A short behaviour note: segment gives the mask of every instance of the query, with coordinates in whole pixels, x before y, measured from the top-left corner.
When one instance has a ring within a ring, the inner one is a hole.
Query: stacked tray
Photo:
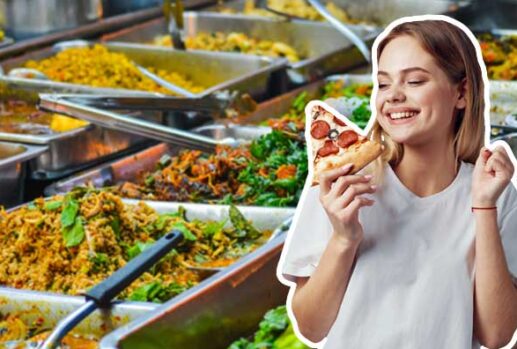
[[[15,143],[4,142],[0,142],[0,202],[7,207],[17,205],[23,202],[25,191],[25,181],[28,170],[28,162],[32,159],[39,156],[48,149],[44,146],[34,146]]]
[[[294,48],[301,57],[299,61],[290,62],[288,66],[288,74],[291,84],[300,84],[320,78],[333,73],[341,72],[364,63],[364,61],[347,38],[329,24],[303,21],[282,22],[278,21],[272,21],[262,18],[249,18],[241,16],[199,12],[187,12],[184,16],[185,27],[184,38],[192,38],[201,33],[213,33],[218,32],[227,34],[234,33],[244,34],[248,37],[284,43]],[[104,36],[102,40],[137,43],[151,45],[156,38],[167,33],[166,22],[160,18],[122,31]],[[378,33],[376,29],[365,26],[353,26],[353,30],[364,40],[372,41]],[[321,40],[322,36],[326,40]]]
[[[21,85],[14,85],[8,82],[0,81],[0,103],[4,104],[6,115],[4,119],[8,117],[9,103],[26,105],[27,112],[14,113],[20,117],[27,119],[27,123],[20,123],[18,129],[4,128],[4,121],[0,126],[0,140],[35,145],[45,146],[47,150],[30,161],[30,177],[40,179],[61,178],[86,167],[94,165],[129,151],[134,151],[152,143],[148,139],[114,130],[109,130],[93,125],[79,126],[59,132],[51,130],[49,123],[45,124],[45,131],[28,129],[32,114],[39,114],[38,118],[46,118],[36,111],[36,105],[38,98],[38,92],[63,91],[56,87],[51,90],[41,87],[34,89]],[[145,118],[149,121],[162,123],[163,119],[160,114],[147,113]]]

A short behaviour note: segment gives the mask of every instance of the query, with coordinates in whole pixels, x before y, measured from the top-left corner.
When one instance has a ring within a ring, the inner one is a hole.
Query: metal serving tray
[[[272,74],[285,68],[287,61],[283,59],[271,59],[263,57],[238,55],[227,53],[196,51],[189,52],[183,51],[174,51],[166,48],[152,47],[145,45],[122,43],[103,43],[110,51],[124,54],[130,59],[143,67],[151,67],[180,73],[187,76],[196,84],[207,87],[202,93],[196,94],[194,98],[199,98],[223,89],[228,89],[246,92],[255,98],[260,99],[268,96],[268,91]],[[31,79],[19,78],[15,82],[34,88],[40,88],[53,86],[71,90],[62,92],[78,93],[87,91],[114,95],[119,94],[134,93],[135,91],[119,89],[102,89],[103,91],[93,87],[83,86],[76,84],[52,82]],[[14,68],[22,67],[27,60],[39,60],[50,57],[57,51],[70,47],[85,46],[85,41],[58,43],[53,47],[31,52],[23,56],[7,60],[2,63],[2,68],[7,72]],[[5,79],[8,81],[14,78],[0,77],[0,81]]]
[[[38,156],[48,149],[44,146],[33,146],[14,143],[0,142],[0,206],[10,207],[22,203],[25,191],[25,182],[27,171],[27,165],[30,160]]]
[[[287,229],[291,218],[294,214],[295,208],[270,208],[247,206],[237,206],[246,219],[251,221],[255,228],[259,230],[270,230],[275,231],[275,237],[251,253],[244,256],[231,265],[207,278],[197,285],[185,292],[189,294],[195,293],[214,282],[224,275],[229,270],[239,269],[243,261],[255,260],[263,255],[268,255],[278,248],[278,240],[283,241],[285,234],[283,234]],[[228,217],[229,206],[223,205],[215,205],[184,203],[143,201],[159,213],[176,212],[180,206],[186,208],[186,218],[189,220],[199,219],[200,220],[223,220]],[[126,200],[125,198],[124,203],[129,204],[136,204],[140,200]],[[0,286],[0,290],[4,289],[8,289],[15,293],[19,290]],[[60,293],[42,292],[38,293],[45,294],[55,295]],[[70,296],[68,297],[82,299],[78,296]],[[228,221],[226,225],[231,226],[231,222]],[[123,302],[126,303],[134,303],[132,302]],[[178,297],[174,297],[172,301]]]
[[[8,313],[13,314],[18,314],[21,320],[29,324],[36,320],[42,318],[44,321],[44,328],[52,329],[60,320],[84,303],[83,297],[75,297],[60,295],[56,295],[40,292],[0,288],[0,313],[4,315]],[[74,333],[100,339],[107,333],[125,324],[135,320],[139,317],[152,311],[159,306],[151,303],[122,303],[118,302],[110,310],[98,310],[93,313],[83,321],[75,328]]]
[[[234,340],[254,334],[266,311],[279,305],[285,304],[288,288],[280,284],[276,277],[276,269],[285,237],[280,237],[272,241],[268,249],[262,248],[254,252],[254,256],[247,256],[220,274],[218,278],[203,288],[191,289],[159,307],[154,311],[111,333],[101,341],[100,348],[105,349],[125,348],[154,349],[160,348],[219,349],[227,348]]]
[[[325,84],[331,81],[343,81],[345,85],[356,83],[368,83],[372,81],[370,74],[345,74],[331,76],[294,90],[265,102],[260,104],[257,111],[245,118],[237,120],[240,124],[256,124],[260,122],[276,116],[281,116],[289,110],[293,102],[300,93],[306,92],[309,100],[321,98],[321,90]],[[492,128],[501,129],[505,132],[516,132],[517,128],[505,124],[505,119],[509,114],[517,112],[517,82],[509,81],[496,81],[490,80],[491,124]]]
[[[204,12],[185,12],[184,17],[185,27],[184,36],[192,37],[201,32],[240,32],[252,37],[268,40],[285,42],[293,47],[305,58],[297,62],[288,63],[288,73],[290,80],[293,84],[301,84],[333,73],[342,72],[355,66],[364,64],[364,60],[346,37],[329,24],[305,21],[272,21],[261,17],[257,18],[249,18],[245,16],[231,15]],[[114,33],[106,35],[101,40],[140,43],[150,45],[155,37],[167,33],[166,22],[162,19],[157,19]],[[379,31],[373,27],[361,26],[350,26],[359,36],[368,41],[373,41]]]
[[[123,154],[126,152],[139,149],[146,145],[152,144],[148,139],[123,132],[105,129],[94,125],[90,125],[68,131],[49,135],[31,135],[14,133],[0,132],[0,140],[29,144],[47,146],[48,150],[30,162],[31,177],[39,179],[49,179],[62,177],[76,171]],[[21,84],[14,84],[9,81],[3,81],[0,76],[0,100],[19,100],[36,104],[39,98],[37,92],[63,92],[60,87],[47,88],[42,86],[33,88]],[[147,120],[159,123],[163,122],[163,115],[155,113],[147,113],[142,116]]]
[[[375,23],[382,28],[386,26],[392,21],[401,17],[416,15],[433,14],[454,14],[458,9],[470,6],[470,1],[455,1],[433,0],[422,2],[415,0],[406,0],[402,1],[398,0],[364,0],[360,1],[350,0],[323,0],[322,3],[332,2],[341,8],[345,9],[348,14],[352,18],[362,20],[369,23]],[[245,0],[238,0],[234,1],[224,1],[223,7],[230,8],[238,12],[242,12],[244,8]],[[215,5],[205,9],[205,11],[219,11],[221,5]],[[286,20],[282,18],[270,18],[270,20]],[[258,16],[251,16],[254,18],[263,18]]]

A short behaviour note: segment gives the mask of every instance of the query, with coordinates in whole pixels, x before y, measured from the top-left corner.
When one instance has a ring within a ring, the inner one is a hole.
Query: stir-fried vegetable
[[[125,182],[116,189],[122,196],[158,200],[222,203],[233,203],[264,206],[295,206],[301,193],[307,172],[307,161],[303,135],[276,130],[261,137],[250,144],[234,148],[219,145],[214,154],[208,154],[193,150],[182,151],[178,156],[164,158],[158,163],[156,172],[144,174],[138,183]]]
[[[480,35],[478,39],[482,51],[483,59],[487,66],[488,78],[496,80],[517,80],[517,35],[504,36],[500,38],[494,38],[491,34]]]

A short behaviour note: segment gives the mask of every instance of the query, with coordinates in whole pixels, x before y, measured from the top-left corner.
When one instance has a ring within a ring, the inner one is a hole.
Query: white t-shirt
[[[369,348],[420,348],[480,348],[473,336],[473,288],[475,224],[471,208],[471,185],[473,164],[462,163],[457,176],[451,185],[439,193],[422,198],[415,195],[403,185],[390,167],[386,166],[384,182],[372,197],[376,201],[373,206],[360,208],[359,219],[364,229],[364,238],[359,248],[357,261],[335,322],[329,332],[324,348],[354,349]],[[287,279],[294,280],[293,276],[309,277],[315,269],[332,233],[332,227],[319,200],[319,187],[312,187],[309,191],[301,209],[297,224],[291,228],[289,242],[284,249],[280,270]],[[508,265],[513,275],[517,275],[517,192],[511,183],[498,200],[498,220]]]

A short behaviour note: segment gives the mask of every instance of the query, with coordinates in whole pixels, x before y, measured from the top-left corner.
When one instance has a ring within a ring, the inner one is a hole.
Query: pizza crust
[[[349,163],[353,164],[353,167],[349,174],[353,174],[358,172],[375,159],[382,153],[382,148],[380,144],[369,141],[364,141],[346,149],[344,153],[336,155],[324,157],[314,164],[314,176],[312,185],[318,185],[320,176],[324,172],[332,169],[339,168]]]

